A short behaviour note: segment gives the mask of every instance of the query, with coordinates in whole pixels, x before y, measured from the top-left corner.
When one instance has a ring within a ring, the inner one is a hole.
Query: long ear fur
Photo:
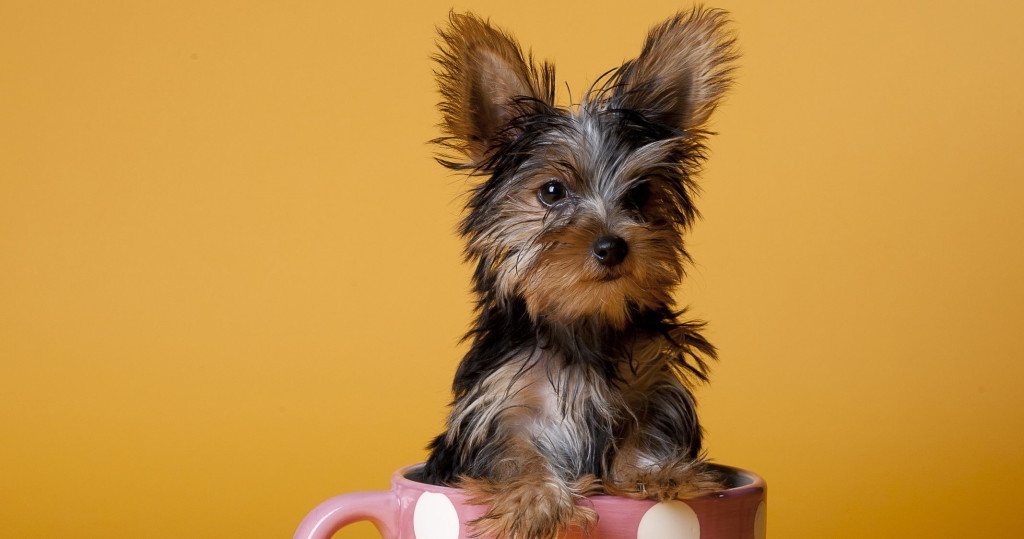
[[[681,13],[652,29],[638,58],[623,65],[612,77],[609,86],[613,88],[612,106],[639,111],[653,121],[684,132],[701,131],[731,82],[732,62],[738,58],[734,38],[727,28],[729,23],[727,11],[697,7],[688,12]]]
[[[484,163],[488,154],[507,139],[509,123],[516,118],[531,111],[538,104],[554,104],[554,69],[549,63],[535,64],[531,55],[524,56],[520,47],[511,35],[470,13],[462,14],[451,13],[449,27],[440,30],[440,52],[434,57],[439,66],[435,73],[443,99],[439,106],[444,117],[441,126],[447,136],[434,141],[464,156],[464,163],[439,158],[443,164],[452,168],[475,168]]]

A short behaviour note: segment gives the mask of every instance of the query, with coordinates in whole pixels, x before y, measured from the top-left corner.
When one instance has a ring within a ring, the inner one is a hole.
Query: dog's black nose
[[[617,236],[603,236],[596,239],[593,245],[593,252],[596,259],[602,264],[609,267],[616,266],[624,260],[628,252],[628,246],[624,239]]]

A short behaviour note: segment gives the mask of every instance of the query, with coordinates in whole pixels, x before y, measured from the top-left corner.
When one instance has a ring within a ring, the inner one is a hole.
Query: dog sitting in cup
[[[702,494],[721,486],[704,461],[701,430],[690,388],[707,377],[707,364],[716,350],[701,334],[702,322],[685,320],[671,297],[689,259],[682,236],[695,219],[696,174],[706,156],[707,121],[729,87],[736,51],[725,11],[697,8],[673,17],[651,30],[639,56],[599,78],[578,104],[556,106],[554,66],[525,54],[510,34],[471,14],[451,14],[449,25],[440,31],[437,78],[442,96],[442,164],[475,178],[460,228],[468,260],[475,264],[476,322],[466,337],[472,345],[457,370],[453,386],[455,397],[445,431],[431,443],[423,479],[466,489],[476,503],[488,506],[485,515],[472,523],[475,534],[511,539],[550,539],[574,527],[589,528],[597,516],[578,499],[600,492],[640,499],[665,500]]]

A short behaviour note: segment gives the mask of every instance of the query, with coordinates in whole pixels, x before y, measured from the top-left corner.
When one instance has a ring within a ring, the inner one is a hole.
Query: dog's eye
[[[642,209],[647,203],[650,197],[650,187],[647,181],[633,186],[625,195],[624,200],[625,205],[631,209],[638,210]]]
[[[538,197],[543,204],[549,206],[553,205],[566,197],[566,188],[560,181],[549,181],[541,187],[538,193]]]

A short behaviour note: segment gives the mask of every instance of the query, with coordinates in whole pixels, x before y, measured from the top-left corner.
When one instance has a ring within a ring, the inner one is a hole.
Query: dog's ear
[[[445,165],[454,168],[479,168],[485,164],[490,153],[511,137],[510,124],[515,119],[552,103],[554,98],[554,69],[548,62],[537,66],[530,55],[525,55],[512,36],[474,15],[451,13],[449,27],[440,30],[440,52],[434,57],[438,65],[436,75],[443,101],[438,105],[444,117],[441,126],[448,136],[435,140],[465,158],[463,162],[440,160]]]
[[[639,57],[623,65],[612,77],[612,107],[639,111],[653,121],[683,132],[692,132],[701,130],[731,83],[732,62],[738,58],[733,36],[728,29],[728,13],[715,9],[708,10],[698,7],[691,11],[679,14],[651,30]]]

